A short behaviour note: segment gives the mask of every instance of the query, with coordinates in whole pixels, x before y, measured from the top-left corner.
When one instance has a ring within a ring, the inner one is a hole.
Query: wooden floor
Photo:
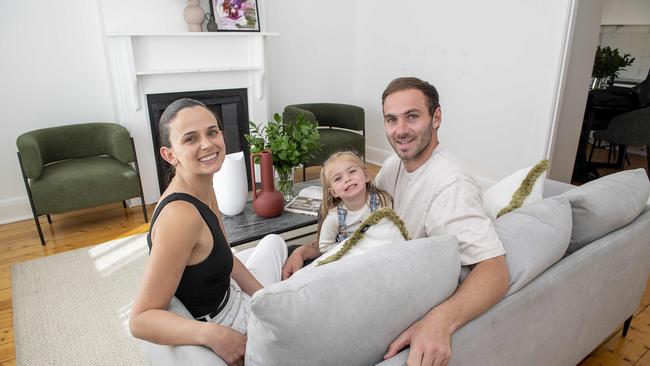
[[[52,216],[53,224],[49,225],[44,217],[41,222],[47,243],[46,247],[41,245],[32,219],[0,226],[0,366],[16,365],[12,319],[12,294],[10,274],[12,264],[85,247],[147,231],[149,225],[145,224],[140,207],[125,209],[119,203],[96,208]],[[648,306],[650,302],[650,286],[647,285],[643,301],[632,322],[632,326],[626,338],[621,338],[620,331],[614,333],[580,365],[650,365],[650,310]],[[318,168],[308,168],[307,179],[316,179],[318,175]],[[632,166],[643,166],[646,160],[633,158]],[[371,175],[376,175],[378,166],[370,166]],[[154,206],[150,204],[147,208],[150,218]]]

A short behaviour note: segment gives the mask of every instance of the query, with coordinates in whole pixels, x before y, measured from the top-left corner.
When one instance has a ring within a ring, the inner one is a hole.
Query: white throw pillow
[[[337,255],[348,241],[353,240],[357,234],[360,238],[350,249],[346,251],[342,258],[347,258],[362,254],[365,254],[372,250],[388,244],[399,244],[403,243],[409,238],[404,224],[395,212],[389,208],[381,208],[373,213],[363,222],[359,226],[349,238],[342,242],[337,244],[325,253],[320,256],[307,267],[319,266],[321,262],[326,260],[332,256]],[[401,225],[406,237],[404,235],[397,224]],[[377,217],[379,221],[373,224]],[[369,226],[365,224],[370,222]]]
[[[486,190],[483,194],[483,206],[486,213],[492,220],[496,220],[498,212],[505,207],[509,205],[514,194],[520,186],[527,175],[535,165],[518,170],[504,178]],[[543,186],[546,173],[544,171],[536,180],[530,193],[521,206],[534,202],[543,198]]]

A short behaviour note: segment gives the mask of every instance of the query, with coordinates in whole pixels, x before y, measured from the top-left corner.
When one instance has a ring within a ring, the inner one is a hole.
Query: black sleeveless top
[[[218,307],[229,288],[230,282],[230,276],[233,266],[233,260],[232,253],[219,225],[218,218],[208,206],[195,197],[185,193],[172,193],[162,200],[152,218],[147,240],[150,251],[152,247],[151,230],[160,212],[170,202],[178,200],[189,202],[195,206],[211,231],[213,240],[213,247],[207,258],[196,264],[186,266],[183,272],[175,295],[185,306],[195,318],[214,312]]]

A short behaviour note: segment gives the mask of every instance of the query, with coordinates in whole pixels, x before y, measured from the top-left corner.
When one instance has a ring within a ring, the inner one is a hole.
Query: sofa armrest
[[[111,123],[102,123],[101,126],[102,130],[102,134],[104,137],[104,152],[122,163],[129,163],[134,161],[134,150],[131,144],[131,138],[127,129],[120,125]]]
[[[393,357],[383,361],[375,366],[406,366],[409,354],[410,348],[410,347],[404,349]]]
[[[44,165],[38,136],[39,135],[33,132],[28,132],[19,136],[16,141],[17,148],[20,155],[21,164],[25,174],[27,177],[32,179],[37,178],[41,175]]]
[[[544,184],[543,197],[545,198],[554,196],[559,195],[576,187],[576,186],[569,184],[549,179],[545,179]]]
[[[146,358],[152,365],[161,366],[176,366],[185,365],[208,366],[226,366],[226,363],[220,358],[210,349],[206,347],[197,345],[184,345],[176,346],[155,344],[144,340],[139,340],[141,348]],[[173,297],[168,310],[186,318],[192,318],[191,314],[177,298]]]
[[[306,109],[300,108],[296,106],[287,106],[284,110],[283,115],[283,119],[285,123],[291,122],[292,123],[297,120],[298,116],[304,115],[305,119],[312,122],[318,122],[315,113]]]

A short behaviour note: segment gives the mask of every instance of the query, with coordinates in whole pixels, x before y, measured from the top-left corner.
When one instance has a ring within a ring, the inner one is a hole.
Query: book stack
[[[322,200],[322,186],[310,186],[301,190],[296,197],[295,197],[285,206],[284,210],[288,212],[318,216]]]

